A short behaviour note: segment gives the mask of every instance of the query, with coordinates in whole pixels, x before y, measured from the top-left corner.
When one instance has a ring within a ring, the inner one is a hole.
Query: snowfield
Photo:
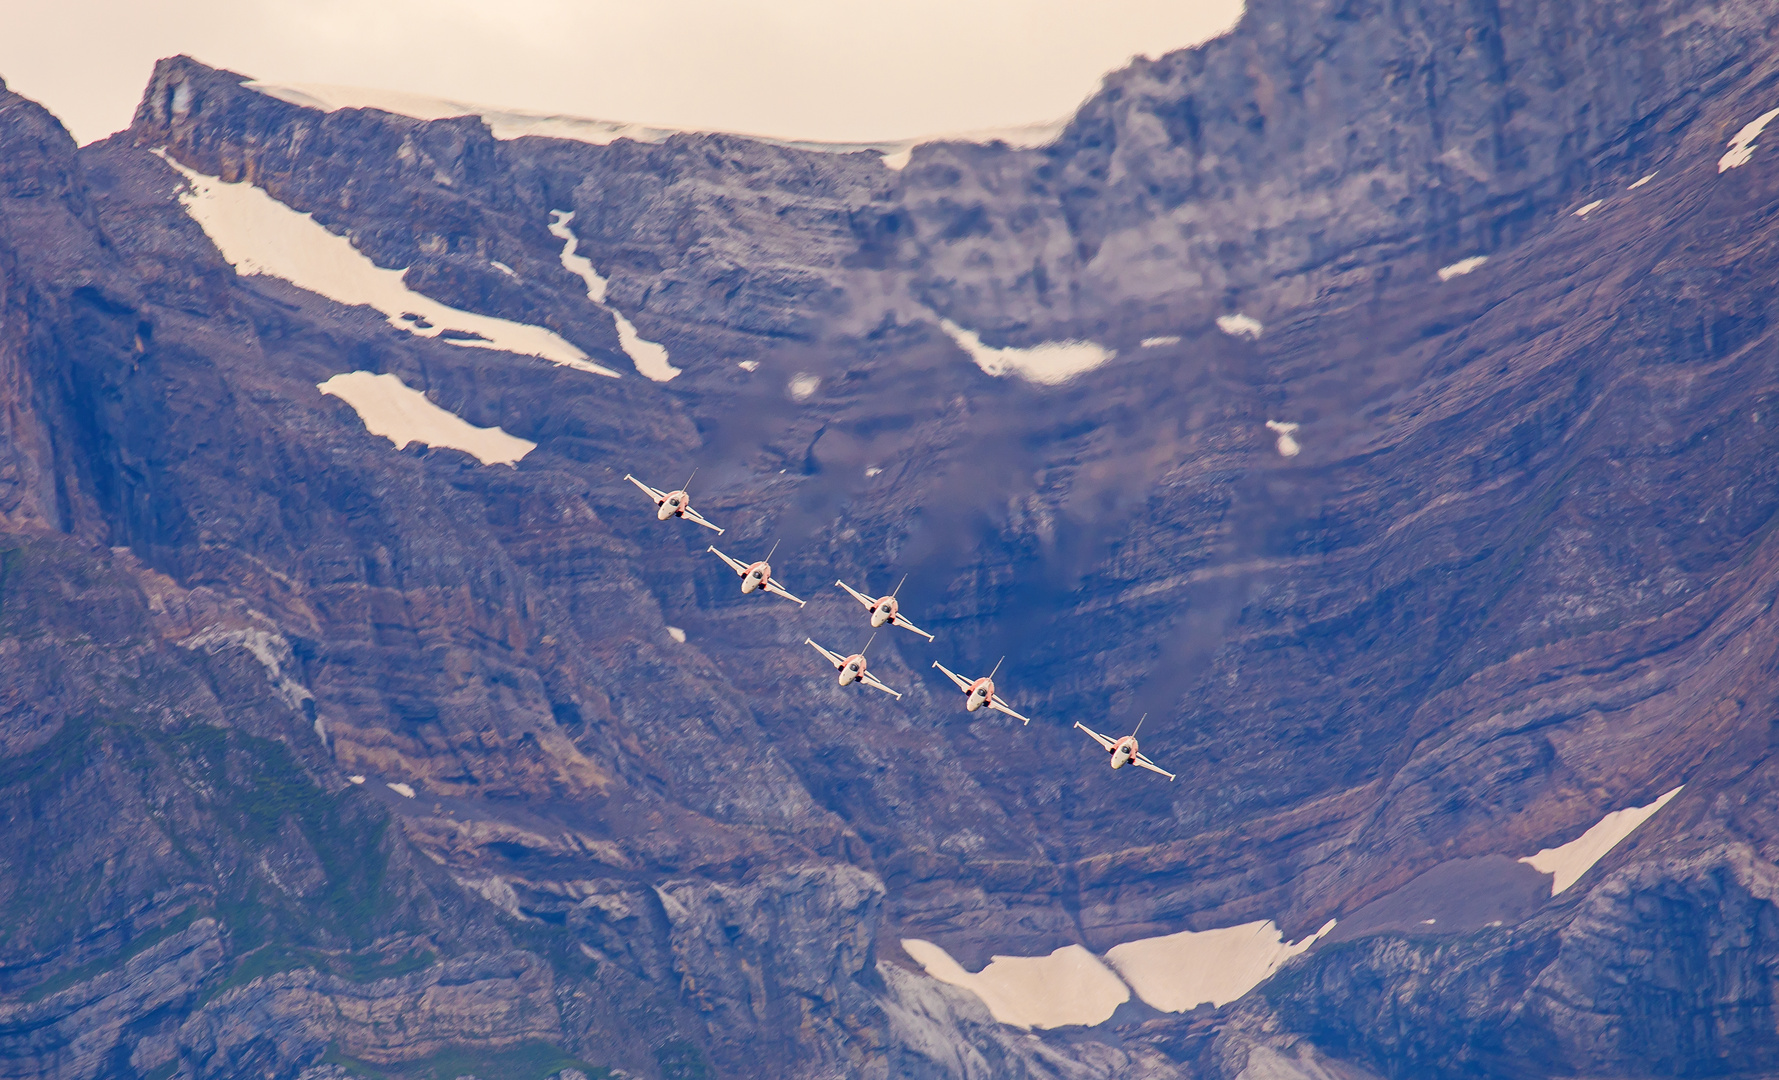
[[[1303,952],[1336,925],[1334,919],[1298,943],[1285,943],[1278,927],[1268,919],[1230,927],[1197,932],[1190,931],[1119,944],[1107,952],[1106,959],[1145,1003],[1165,1012],[1185,1012],[1204,1002],[1218,1007],[1239,998],[1264,981],[1286,961]]]
[[[1575,840],[1555,848],[1549,848],[1519,860],[1541,872],[1553,875],[1552,896],[1558,895],[1574,884],[1596,863],[1683,790],[1683,785],[1669,791],[1647,806],[1622,809],[1606,814],[1598,823]]]
[[[1720,158],[1718,168],[1719,173],[1747,164],[1752,159],[1754,151],[1757,147],[1754,141],[1775,118],[1779,118],[1779,109],[1775,109],[1761,115],[1742,128],[1730,141],[1726,153]]]
[[[1128,987],[1099,960],[1080,945],[1068,945],[1042,957],[997,956],[978,974],[969,973],[940,946],[919,939],[903,939],[902,946],[934,979],[969,990],[982,1000],[997,1022],[1023,1028],[1049,1028],[1103,1023],[1131,996]]]
[[[1485,254],[1467,258],[1440,268],[1437,272],[1438,279],[1443,282],[1448,281],[1456,277],[1468,274],[1486,263],[1488,258]]]
[[[1078,944],[1065,946],[1045,956],[1017,957],[996,955],[980,973],[970,974],[939,945],[916,939],[903,939],[903,947],[934,979],[969,990],[981,999],[996,1020],[1013,1026],[1047,1028],[1104,1023],[1134,993],[1146,1003],[1162,1011],[1183,1012],[1208,1001],[1217,1007],[1240,998],[1334,927],[1334,919],[1298,943],[1286,943],[1274,922],[1265,920],[1200,932],[1191,931],[1123,943],[1109,950],[1103,961]]]
[[[1267,420],[1265,426],[1277,435],[1276,448],[1280,455],[1287,458],[1293,457],[1301,452],[1301,445],[1294,434],[1301,428],[1299,423]]]
[[[1239,312],[1234,314],[1221,316],[1216,319],[1216,324],[1226,335],[1259,339],[1264,328],[1262,323],[1251,317]]]
[[[997,377],[1013,374],[1042,385],[1058,385],[1107,362],[1117,354],[1093,342],[1075,341],[1046,343],[1028,348],[997,348],[985,345],[977,334],[947,320],[941,320],[941,326],[986,374]]]
[[[536,447],[535,443],[506,433],[502,428],[479,428],[431,402],[420,392],[407,386],[395,375],[360,371],[336,375],[317,386],[321,393],[338,397],[353,407],[370,433],[387,437],[399,450],[412,442],[461,450],[473,455],[484,464],[514,465]]]
[[[670,364],[668,351],[663,345],[643,339],[624,314],[606,304],[607,281],[597,271],[589,259],[576,253],[578,239],[572,231],[573,211],[552,210],[548,228],[551,234],[566,242],[559,259],[565,268],[581,277],[587,287],[588,299],[612,315],[622,347],[640,374],[657,382],[668,382],[682,371]]]
[[[156,153],[183,176],[188,184],[179,201],[239,274],[272,276],[342,304],[370,306],[385,315],[392,327],[426,338],[453,332],[474,337],[445,337],[451,344],[530,355],[579,370],[617,378],[616,372],[590,361],[585,353],[550,330],[456,309],[406,287],[403,270],[379,268],[355,248],[349,238],[333,234],[309,215],[289,208],[249,182],[230,183],[188,169],[160,150]]]

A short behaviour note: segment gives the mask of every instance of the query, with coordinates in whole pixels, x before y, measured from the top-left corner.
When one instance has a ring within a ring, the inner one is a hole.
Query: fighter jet
[[[838,682],[840,686],[846,686],[856,681],[873,687],[899,699],[902,695],[890,688],[868,672],[864,653],[876,635],[872,635],[865,648],[852,655],[843,657],[806,638],[806,642],[824,656],[839,671]]]
[[[1175,774],[1162,769],[1140,752],[1136,734],[1143,722],[1140,718],[1136,730],[1131,734],[1115,740],[1097,733],[1078,722],[1074,726],[1087,734],[1111,754],[1111,767],[1115,770],[1127,764],[1132,764],[1164,776],[1171,781],[1175,780]]]
[[[887,622],[925,637],[930,643],[935,636],[917,627],[900,614],[896,594],[901,586],[906,580],[906,575],[892,594],[877,598],[867,596],[853,589],[842,580],[835,583],[870,610],[870,619],[872,627],[879,627]]]
[[[707,551],[715,554],[742,577],[741,592],[745,594],[760,590],[774,594],[797,603],[801,608],[806,602],[794,596],[773,580],[769,559],[779,545],[775,542],[767,557],[750,565],[744,564],[728,556],[713,546],[708,547]]]
[[[672,516],[684,518],[722,534],[724,530],[710,522],[692,509],[686,488],[670,492],[663,492],[653,488],[627,473],[625,478],[642,490],[658,506],[657,519],[663,521]],[[688,477],[687,488],[692,480]]]
[[[1006,702],[995,693],[993,675],[1004,660],[1004,656],[988,676],[968,681],[935,661],[933,665],[950,678],[966,695],[966,711],[973,712],[982,707],[988,707],[1028,724],[1030,719],[1013,710]]]

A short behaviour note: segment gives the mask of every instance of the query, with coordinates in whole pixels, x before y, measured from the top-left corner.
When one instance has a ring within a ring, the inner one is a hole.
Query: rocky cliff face
[[[495,137],[481,121],[301,107],[183,58],[159,66],[130,132],[79,150],[41,108],[0,95],[0,445],[3,878],[0,1057],[17,1076],[275,1076],[616,1068],[634,1076],[1493,1076],[1755,1074],[1773,1063],[1773,620],[1774,169],[1763,153],[1720,171],[1727,141],[1779,101],[1774,13],[1744,0],[1717,3],[1439,8],[1257,3],[1228,38],[1115,73],[1052,147],[923,145],[900,172],[877,160],[701,135],[607,145]],[[1133,1001],[1104,1025],[1031,1034],[995,1022],[975,996],[928,978],[898,942],[933,940],[964,964],[1273,919],[1295,940],[1336,917],[1344,928],[1226,1008],[1167,1014]],[[232,267],[187,210],[179,167],[264,190],[438,302],[551,330],[624,378],[403,332],[381,314]],[[356,370],[394,375],[462,419],[537,443],[515,468],[417,442],[398,449],[317,384]],[[904,699],[844,694],[802,639],[856,649],[864,622],[827,581],[882,588],[907,571],[906,608],[939,642],[880,634],[871,665]],[[739,557],[784,540],[775,568],[808,609],[744,598],[691,525],[655,523],[623,474],[671,485],[697,464],[696,501]],[[1057,387],[991,376],[969,361],[942,317],[999,344],[1094,339],[1117,357]],[[1561,895],[1516,860],[1684,783],[1676,800]],[[1108,773],[1070,722],[1116,728],[1148,709],[1145,748],[1181,780]],[[966,714],[929,662],[984,671],[1005,651],[1000,688],[1034,724]],[[619,315],[685,371],[664,385],[632,375]],[[601,305],[563,261],[558,210],[609,286]],[[1240,311],[1259,321],[1237,334],[1211,320]]]

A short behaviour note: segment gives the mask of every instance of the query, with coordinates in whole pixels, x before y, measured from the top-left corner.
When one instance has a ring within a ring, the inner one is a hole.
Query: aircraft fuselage
[[[993,698],[995,691],[993,680],[986,676],[975,681],[966,692],[966,712],[973,712],[987,705]]]
[[[872,627],[879,627],[895,619],[898,609],[898,603],[894,596],[887,596],[878,599],[872,606],[870,620]]]
[[[689,508],[689,495],[683,490],[668,493],[660,503],[657,515],[658,519],[663,521],[672,516],[683,516],[685,510]]]
[[[862,654],[855,654],[846,658],[842,664],[839,673],[839,685],[845,686],[862,679],[865,673],[867,664],[866,659]]]

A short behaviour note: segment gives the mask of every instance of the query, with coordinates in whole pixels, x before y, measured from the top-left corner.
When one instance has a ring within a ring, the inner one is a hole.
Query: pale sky
[[[0,0],[0,78],[52,109],[83,144],[127,125],[155,59],[181,53],[270,82],[338,84],[400,90],[492,106],[703,130],[720,130],[826,141],[866,141],[1040,122],[1061,118],[1097,88],[1101,76],[1135,55],[1155,56],[1220,35],[1240,16],[1239,0],[467,0]]]

